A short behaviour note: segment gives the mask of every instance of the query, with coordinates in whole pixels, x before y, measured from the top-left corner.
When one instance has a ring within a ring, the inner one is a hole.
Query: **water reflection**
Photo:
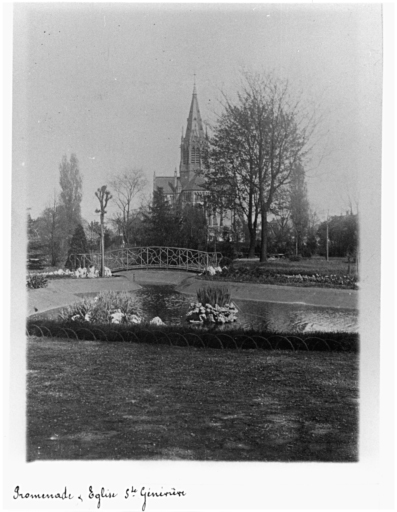
[[[233,300],[239,309],[238,324],[242,326],[277,331],[300,332],[321,331],[325,332],[334,331],[358,332],[358,312],[354,310],[309,306],[298,304],[287,304],[251,301]],[[173,285],[145,285],[139,290],[131,292],[146,319],[150,319],[156,316],[160,317],[164,322],[177,324],[185,323],[185,317],[191,302],[195,300],[195,297],[183,295],[175,291]]]

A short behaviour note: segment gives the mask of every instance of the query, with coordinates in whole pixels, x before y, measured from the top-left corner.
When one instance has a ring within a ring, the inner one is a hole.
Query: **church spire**
[[[185,140],[189,140],[193,137],[203,138],[204,134],[203,125],[199,108],[197,96],[197,91],[196,84],[194,78],[194,83],[192,99],[189,114],[187,121],[187,126],[186,131]]]
[[[182,189],[195,177],[197,172],[201,169],[202,163],[202,149],[205,143],[205,135],[199,107],[198,103],[196,83],[194,78],[194,84],[192,98],[184,137],[182,137],[181,146],[181,152],[180,175]]]

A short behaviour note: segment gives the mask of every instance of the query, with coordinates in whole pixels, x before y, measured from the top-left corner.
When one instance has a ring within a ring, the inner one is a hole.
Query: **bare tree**
[[[212,206],[219,210],[231,210],[235,219],[236,213],[246,221],[250,237],[249,258],[254,257],[259,210],[259,197],[257,169],[254,161],[250,154],[252,143],[251,139],[253,132],[249,126],[250,121],[249,114],[246,110],[243,98],[238,106],[232,105],[226,98],[223,112],[214,128],[214,136],[209,140],[210,144],[206,155],[205,186],[208,192],[207,201]]]
[[[121,174],[114,176],[110,179],[109,184],[114,194],[114,200],[117,206],[118,210],[113,220],[112,221],[116,224],[122,235],[126,244],[130,243],[131,234],[130,231],[134,198],[135,199],[142,192],[148,183],[146,178],[142,169],[137,169],[133,168],[124,170]]]
[[[101,277],[104,277],[105,273],[104,254],[105,250],[104,239],[104,217],[107,212],[106,209],[109,200],[112,199],[112,195],[110,193],[107,189],[106,184],[96,191],[95,194],[98,199],[100,204],[100,208],[96,210],[96,213],[100,213],[101,235]]]
[[[211,189],[211,179],[214,178],[214,193],[221,188],[222,183],[216,183],[216,168],[221,169],[226,186],[226,193],[232,197],[242,193],[242,198],[248,206],[257,199],[259,205],[261,220],[261,261],[267,260],[267,230],[268,214],[275,210],[278,201],[284,196],[283,191],[289,183],[292,171],[298,163],[303,163],[310,151],[310,141],[315,127],[314,113],[308,111],[299,99],[295,99],[290,92],[289,84],[270,75],[264,75],[244,73],[244,85],[234,101],[226,98],[224,115],[220,117],[212,145],[221,149],[218,156],[212,153],[214,157],[211,166],[215,171],[207,174],[207,187]],[[220,129],[226,118],[231,129],[222,133]]]

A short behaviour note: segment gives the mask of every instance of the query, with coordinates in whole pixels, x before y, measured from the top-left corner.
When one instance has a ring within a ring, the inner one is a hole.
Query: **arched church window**
[[[200,149],[196,147],[192,147],[191,154],[191,163],[195,164],[199,164],[200,162]]]

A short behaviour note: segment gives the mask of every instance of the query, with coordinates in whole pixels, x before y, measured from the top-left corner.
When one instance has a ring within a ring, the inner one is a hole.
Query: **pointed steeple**
[[[194,80],[193,93],[189,113],[187,120],[187,124],[184,137],[182,134],[181,146],[180,175],[180,181],[182,189],[193,186],[193,182],[197,177],[197,172],[201,170],[202,166],[202,150],[205,143],[205,135],[198,102],[196,84]]]
[[[192,136],[200,138],[204,137],[203,125],[200,112],[198,103],[197,94],[196,84],[194,84],[192,99],[189,114],[187,121],[187,126],[186,131],[185,140],[190,140]]]

